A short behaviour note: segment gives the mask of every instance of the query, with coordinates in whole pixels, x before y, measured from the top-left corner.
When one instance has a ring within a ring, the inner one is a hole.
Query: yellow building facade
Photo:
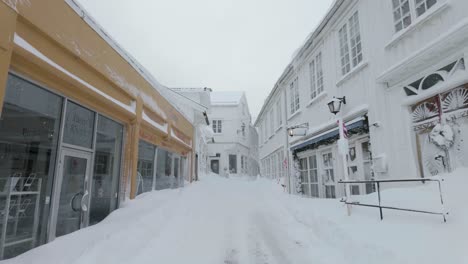
[[[109,39],[85,18],[70,1],[58,0],[26,1],[20,0],[1,0],[0,5],[0,225],[0,259],[13,257],[56,238],[101,221],[127,197],[132,199],[142,192],[183,186],[184,179],[191,180],[193,126],[157,89],[164,89]]]

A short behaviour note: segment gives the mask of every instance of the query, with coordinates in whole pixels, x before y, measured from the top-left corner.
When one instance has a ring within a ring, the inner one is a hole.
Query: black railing
[[[423,178],[419,179],[405,179],[383,180],[374,180],[352,181],[343,181],[341,180],[337,183],[344,184],[364,184],[362,183],[371,184],[375,184],[377,187],[378,201],[378,205],[372,204],[368,204],[357,202],[346,201],[346,199],[343,199],[340,201],[348,205],[352,205],[368,207],[379,208],[380,212],[380,217],[383,221],[383,209],[395,210],[412,212],[436,215],[439,215],[443,217],[444,222],[446,222],[446,215],[448,215],[444,208],[444,204],[442,192],[441,182],[444,179],[438,180],[440,179],[428,179]],[[439,191],[441,206],[441,212],[437,212],[421,210],[413,209],[402,208],[391,206],[382,206],[381,202],[380,185],[382,183],[393,183],[396,182],[423,182],[421,183],[429,182],[438,182]]]

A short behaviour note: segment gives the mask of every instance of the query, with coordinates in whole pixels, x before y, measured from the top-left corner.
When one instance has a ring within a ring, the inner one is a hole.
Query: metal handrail
[[[366,204],[358,202],[351,202],[344,199],[340,201],[348,205],[354,205],[359,206],[379,208],[381,221],[383,218],[383,209],[396,210],[428,214],[441,215],[445,223],[447,221],[446,216],[449,213],[445,211],[442,190],[441,182],[445,180],[441,179],[435,179],[419,178],[421,179],[415,178],[417,179],[403,179],[381,180],[368,180],[348,181],[339,180],[338,183],[343,184],[355,184],[360,183],[375,184],[377,185],[378,201],[378,205],[372,204]],[[390,206],[382,206],[381,204],[380,183],[392,183],[395,182],[423,182],[421,183],[430,182],[438,182],[439,191],[441,206],[441,212],[436,212],[414,209],[402,208]]]

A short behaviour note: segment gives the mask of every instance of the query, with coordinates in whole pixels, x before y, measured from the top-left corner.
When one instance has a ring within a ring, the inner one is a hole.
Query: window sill
[[[368,62],[366,61],[362,61],[359,65],[354,68],[348,73],[341,78],[336,84],[337,87],[341,86],[342,84],[351,78],[359,72],[368,66]]]
[[[311,106],[315,103],[321,100],[327,96],[327,92],[323,92],[321,93],[314,98],[308,103],[306,107],[310,107]]]
[[[424,14],[416,19],[412,24],[405,29],[400,30],[399,32],[395,33],[391,40],[386,44],[385,49],[389,49],[393,47],[401,40],[427,21],[429,20],[436,15],[440,13],[449,7],[449,1],[446,1],[442,3],[438,3],[428,11]]]
[[[300,114],[302,110],[299,110],[289,116],[288,119],[288,121]]]

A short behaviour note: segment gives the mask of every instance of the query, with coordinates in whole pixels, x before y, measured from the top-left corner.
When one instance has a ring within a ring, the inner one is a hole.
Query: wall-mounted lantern
[[[333,97],[333,98],[328,104],[329,109],[331,113],[335,114],[335,115],[341,111],[341,108],[342,104],[346,104],[346,97],[344,96],[340,98]]]

